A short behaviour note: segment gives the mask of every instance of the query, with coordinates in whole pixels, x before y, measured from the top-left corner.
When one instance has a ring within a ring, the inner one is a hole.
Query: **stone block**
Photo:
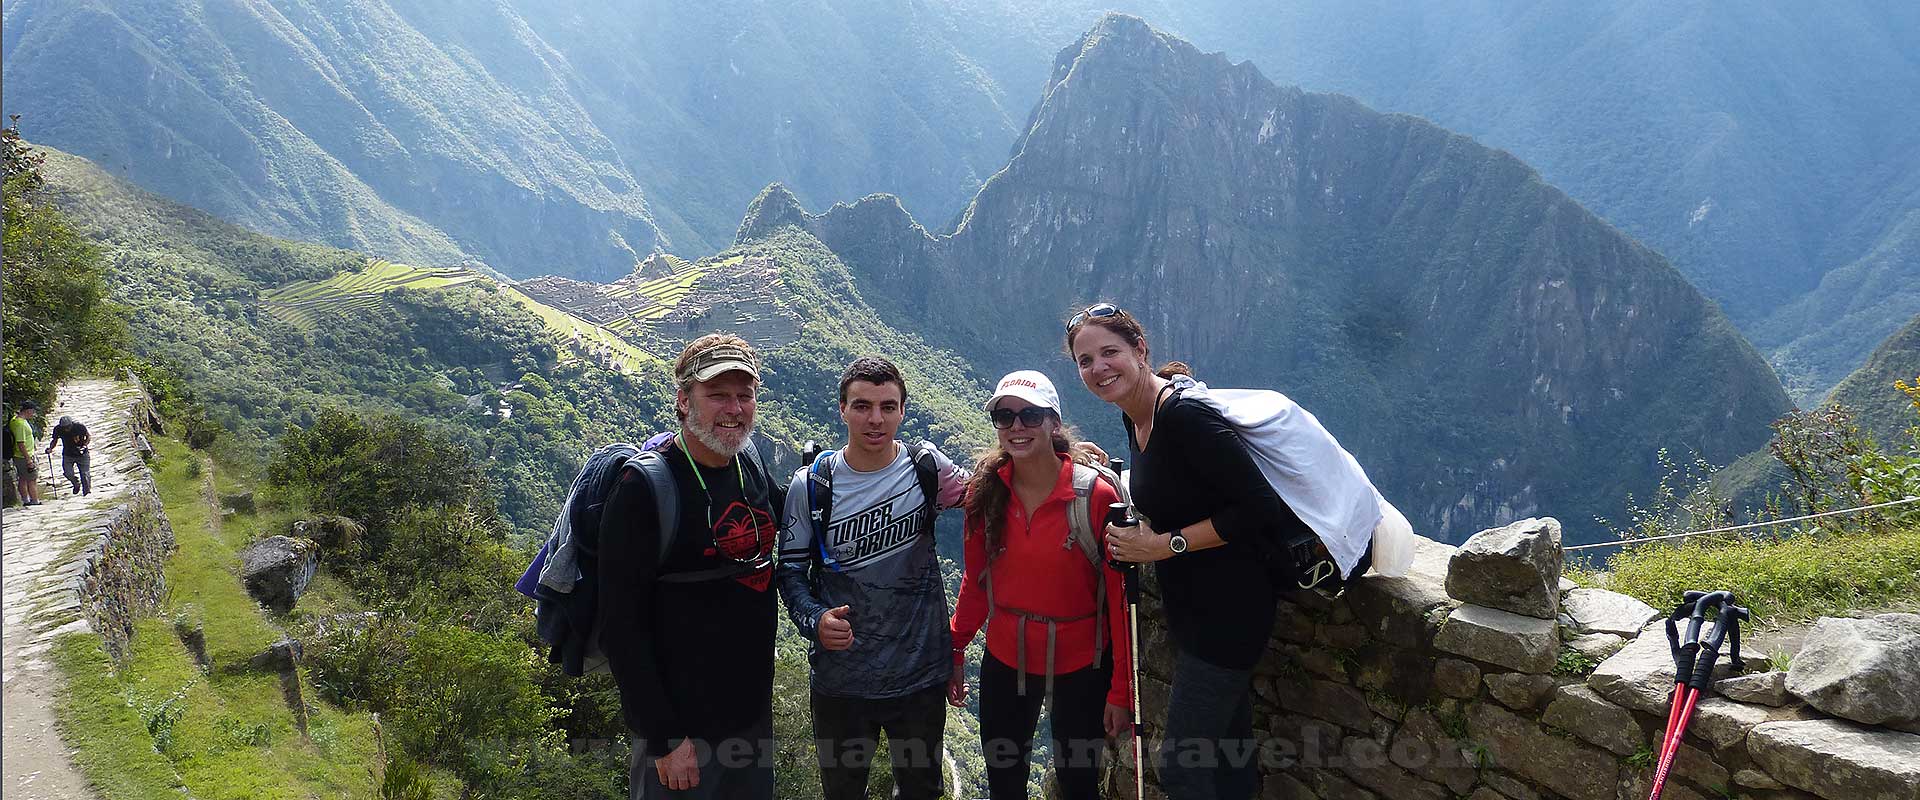
[[[1373,715],[1367,704],[1365,696],[1352,687],[1330,681],[1315,679],[1307,683],[1304,692],[1284,692],[1278,702],[1285,709],[1337,724],[1349,729],[1362,732],[1370,732]]]
[[[1622,756],[1630,755],[1646,744],[1646,737],[1631,711],[1606,701],[1584,684],[1570,684],[1557,689],[1543,716],[1541,721]]]
[[[1492,705],[1482,703],[1474,706],[1468,713],[1469,732],[1473,740],[1485,746],[1493,766],[1516,773],[1572,800],[1613,800],[1617,791],[1619,764],[1615,757],[1603,750],[1546,732],[1533,722]]]
[[[1483,680],[1493,698],[1501,704],[1518,711],[1529,711],[1537,707],[1540,702],[1555,686],[1555,681],[1550,676],[1521,673],[1499,673],[1486,675]]]
[[[241,577],[248,592],[256,601],[269,608],[283,612],[291,610],[312,579],[319,565],[319,546],[312,540],[278,536],[272,536],[253,543],[241,551],[242,568]]]
[[[1560,523],[1552,518],[1528,518],[1501,528],[1485,530],[1470,537],[1452,556],[1445,582],[1447,594],[1460,601],[1550,621],[1555,619],[1559,605],[1558,585],[1562,556]]]
[[[1778,790],[1785,786],[1763,771],[1750,768],[1736,770],[1731,776],[1734,785],[1746,788],[1769,790]]]
[[[1597,664],[1611,657],[1626,645],[1627,640],[1621,636],[1609,633],[1589,633],[1579,635],[1569,640],[1567,646]]]
[[[1716,749],[1723,750],[1740,746],[1754,727],[1774,719],[1772,710],[1760,707],[1738,703],[1722,698],[1710,696],[1696,705],[1693,718],[1687,728],[1686,733],[1708,742]]]
[[[1913,677],[1920,674],[1920,614],[1894,613],[1864,619],[1820,618],[1809,632],[1799,653],[1793,658],[1785,680],[1787,690],[1823,712],[1862,723],[1892,727],[1910,727],[1920,722],[1920,682]]]
[[[1458,698],[1470,698],[1477,695],[1480,686],[1481,672],[1473,663],[1456,659],[1443,658],[1436,661],[1434,675],[1434,686],[1442,694]]]
[[[1731,700],[1774,707],[1784,707],[1790,700],[1785,681],[1786,673],[1779,670],[1724,679],[1714,683],[1714,691]]]
[[[1394,578],[1377,575],[1368,575],[1352,583],[1345,596],[1359,624],[1366,626],[1371,634],[1383,640],[1402,647],[1425,647],[1438,629],[1425,616],[1436,608],[1455,604],[1447,595],[1444,583],[1448,564],[1456,548],[1417,536],[1414,565],[1405,576]]]
[[[1830,800],[1910,800],[1920,796],[1920,735],[1870,728],[1842,720],[1771,721],[1755,727],[1747,738],[1748,751],[1756,763],[1775,779]]]
[[[1602,696],[1616,704],[1665,719],[1669,710],[1674,686],[1674,666],[1662,626],[1658,624],[1650,624],[1641,635],[1634,639],[1618,652],[1601,663],[1588,678],[1589,685]],[[1723,659],[1713,672],[1717,676],[1726,676],[1732,671]]]
[[[1608,633],[1628,638],[1636,636],[1652,622],[1660,619],[1661,615],[1656,609],[1633,597],[1605,590],[1581,588],[1570,592],[1566,595],[1564,610],[1580,633]]]
[[[1424,780],[1391,762],[1387,750],[1371,739],[1349,738],[1343,747],[1344,771],[1351,780],[1382,796],[1396,800],[1451,800],[1451,795],[1445,787]]]
[[[1541,795],[1533,787],[1518,779],[1503,772],[1491,769],[1484,769],[1481,775],[1483,782],[1511,800],[1541,800]]]
[[[1377,800],[1377,796],[1372,792],[1359,786],[1340,773],[1330,769],[1313,769],[1308,772],[1305,781],[1317,795],[1325,800]]]
[[[1728,787],[1730,782],[1730,774],[1727,768],[1719,764],[1712,756],[1701,750],[1683,742],[1676,751],[1671,774],[1703,788]]]
[[[1470,760],[1465,744],[1445,733],[1432,711],[1417,709],[1408,713],[1406,720],[1395,734],[1389,754],[1394,763],[1418,775],[1423,779],[1444,785],[1455,794],[1464,794],[1478,782],[1477,764]]]
[[[1547,673],[1555,666],[1559,642],[1552,619],[1541,619],[1475,605],[1464,605],[1452,611],[1434,642],[1435,647],[1442,651],[1524,672]]]

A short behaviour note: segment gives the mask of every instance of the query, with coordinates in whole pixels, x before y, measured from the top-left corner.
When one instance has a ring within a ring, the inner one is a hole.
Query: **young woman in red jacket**
[[[965,572],[951,625],[955,671],[949,685],[949,702],[964,707],[967,691],[963,652],[984,622],[987,626],[986,654],[980,669],[980,724],[990,795],[996,800],[1028,797],[1029,756],[1043,698],[1051,693],[1052,758],[1063,798],[1099,798],[1098,770],[1105,737],[1126,734],[1131,724],[1129,655],[1122,578],[1105,561],[1104,515],[1119,494],[1101,478],[1092,480],[1086,507],[1093,515],[1086,523],[1097,544],[1091,558],[1074,536],[1069,520],[1077,496],[1071,436],[1060,421],[1058,396],[1051,382],[1038,371],[1019,371],[1003,377],[987,407],[998,433],[998,442],[976,466],[965,507]]]

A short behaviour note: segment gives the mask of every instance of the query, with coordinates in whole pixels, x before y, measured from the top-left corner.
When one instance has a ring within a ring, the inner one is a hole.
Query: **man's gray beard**
[[[710,421],[702,419],[699,415],[697,409],[690,409],[686,425],[686,432],[691,435],[703,445],[723,456],[730,458],[742,451],[751,441],[752,425],[742,428],[740,439],[737,443],[726,442],[718,429],[714,427]]]

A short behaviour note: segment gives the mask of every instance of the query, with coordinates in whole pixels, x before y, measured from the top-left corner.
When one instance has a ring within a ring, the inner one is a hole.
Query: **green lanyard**
[[[680,442],[680,448],[694,474],[697,482],[707,499],[706,508],[707,527],[710,532],[713,527],[712,512],[713,499],[701,473],[700,467],[692,458],[684,443]],[[736,477],[742,493],[744,496],[744,475],[737,453],[731,460],[736,469]]]

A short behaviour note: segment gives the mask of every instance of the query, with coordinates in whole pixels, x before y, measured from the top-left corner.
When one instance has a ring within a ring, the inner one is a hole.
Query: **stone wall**
[[[1296,590],[1282,599],[1269,650],[1253,679],[1261,797],[1306,800],[1640,800],[1649,796],[1653,754],[1662,740],[1674,670],[1658,612],[1633,598],[1559,581],[1559,525],[1550,520],[1526,520],[1475,536],[1459,549],[1421,539],[1413,572],[1399,579],[1368,575],[1335,599]],[[1719,681],[1689,727],[1663,795],[1674,800],[1813,800],[1912,800],[1920,797],[1920,735],[1841,719],[1813,708],[1784,688],[1797,680],[1776,672]],[[1171,651],[1150,584],[1142,619],[1142,699],[1149,741],[1158,736],[1169,690]],[[1111,773],[1112,796],[1132,796],[1130,764]],[[1765,663],[1747,653],[1748,667]]]
[[[166,596],[164,566],[175,545],[174,534],[164,512],[152,474],[143,460],[152,453],[148,440],[158,418],[151,399],[130,372],[123,378],[138,390],[111,424],[124,426],[122,436],[112,437],[127,442],[135,453],[106,453],[117,460],[128,490],[121,501],[94,518],[76,555],[56,571],[57,594],[54,608],[71,612],[102,637],[108,652],[117,658],[124,654],[136,619],[158,608]],[[95,433],[96,442],[108,437]]]

